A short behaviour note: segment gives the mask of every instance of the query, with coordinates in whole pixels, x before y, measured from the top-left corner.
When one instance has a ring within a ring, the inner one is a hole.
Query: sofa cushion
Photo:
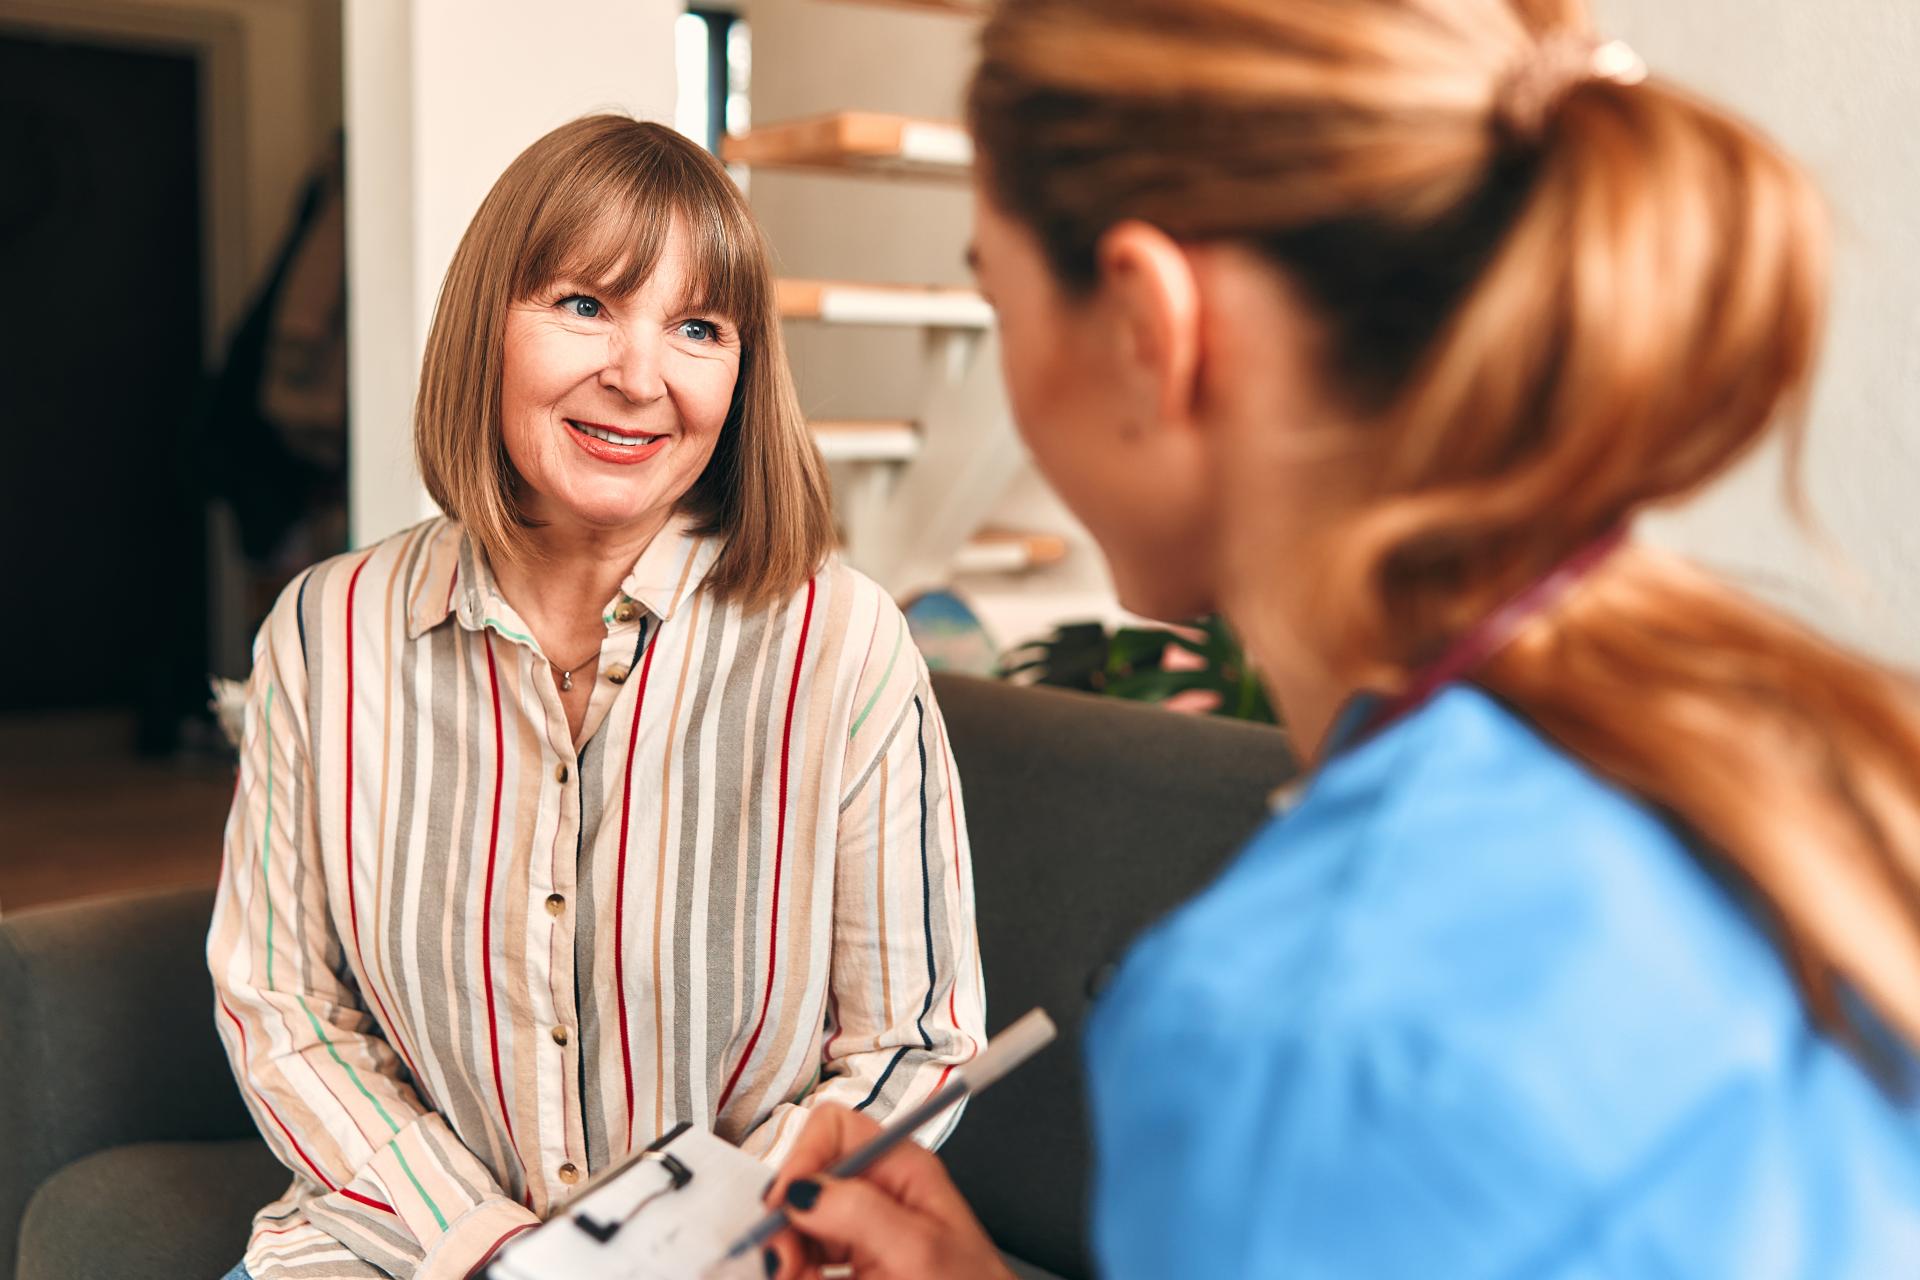
[[[1085,1113],[1080,1039],[1090,991],[1140,930],[1203,886],[1267,814],[1267,796],[1295,772],[1284,736],[1270,727],[1180,715],[1111,699],[939,675],[934,682],[948,726],[967,811],[990,1028],[997,1029],[1035,1005],[1046,1008],[1060,1029],[1060,1040],[973,1105],[941,1153],[981,1220],[1001,1247],[1068,1280],[1088,1278],[1086,1206],[1092,1157]]]
[[[242,1140],[198,1143],[148,1143],[110,1148],[73,1162],[52,1175],[31,1198],[22,1224],[16,1280],[218,1280],[242,1258],[253,1214],[288,1188],[291,1176],[262,1142]]]

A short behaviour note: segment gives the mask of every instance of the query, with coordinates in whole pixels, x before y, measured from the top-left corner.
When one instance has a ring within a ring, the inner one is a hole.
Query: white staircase
[[[1061,537],[982,527],[1028,459],[1006,408],[1000,381],[992,310],[976,292],[966,289],[852,281],[781,279],[778,306],[786,323],[842,328],[903,327],[923,333],[917,396],[897,420],[813,422],[814,436],[835,472],[845,552],[850,561],[897,595],[945,583],[955,574],[1016,574],[1064,559],[1069,547]],[[729,164],[857,178],[947,185],[966,181],[973,159],[966,130],[952,123],[864,111],[841,111],[762,126],[724,140],[722,155]],[[962,0],[860,0],[906,8],[978,16],[987,6]]]
[[[981,16],[991,7],[991,0],[859,0],[859,2],[915,10],[944,12],[969,16]]]

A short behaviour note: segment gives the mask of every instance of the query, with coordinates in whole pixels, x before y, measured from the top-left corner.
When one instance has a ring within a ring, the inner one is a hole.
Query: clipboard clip
[[[673,1154],[664,1150],[650,1149],[641,1153],[636,1163],[654,1162],[660,1165],[668,1179],[663,1185],[643,1197],[620,1217],[609,1222],[601,1222],[584,1213],[572,1214],[572,1221],[583,1232],[601,1244],[609,1243],[616,1234],[655,1201],[687,1186],[693,1180],[693,1171]]]

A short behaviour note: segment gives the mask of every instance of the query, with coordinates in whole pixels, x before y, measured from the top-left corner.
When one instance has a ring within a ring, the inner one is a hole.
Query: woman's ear
[[[1158,228],[1136,219],[1117,223],[1102,236],[1095,252],[1101,288],[1116,323],[1121,374],[1144,415],[1161,424],[1180,424],[1191,420],[1198,386],[1200,311],[1199,291],[1187,250]]]

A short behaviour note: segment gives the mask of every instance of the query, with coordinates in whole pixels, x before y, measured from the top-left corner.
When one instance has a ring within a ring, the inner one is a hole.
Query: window
[[[751,126],[747,92],[750,73],[750,40],[747,21],[729,9],[693,6],[677,20],[675,32],[677,69],[679,85],[674,126],[718,154],[724,134],[743,132]]]

